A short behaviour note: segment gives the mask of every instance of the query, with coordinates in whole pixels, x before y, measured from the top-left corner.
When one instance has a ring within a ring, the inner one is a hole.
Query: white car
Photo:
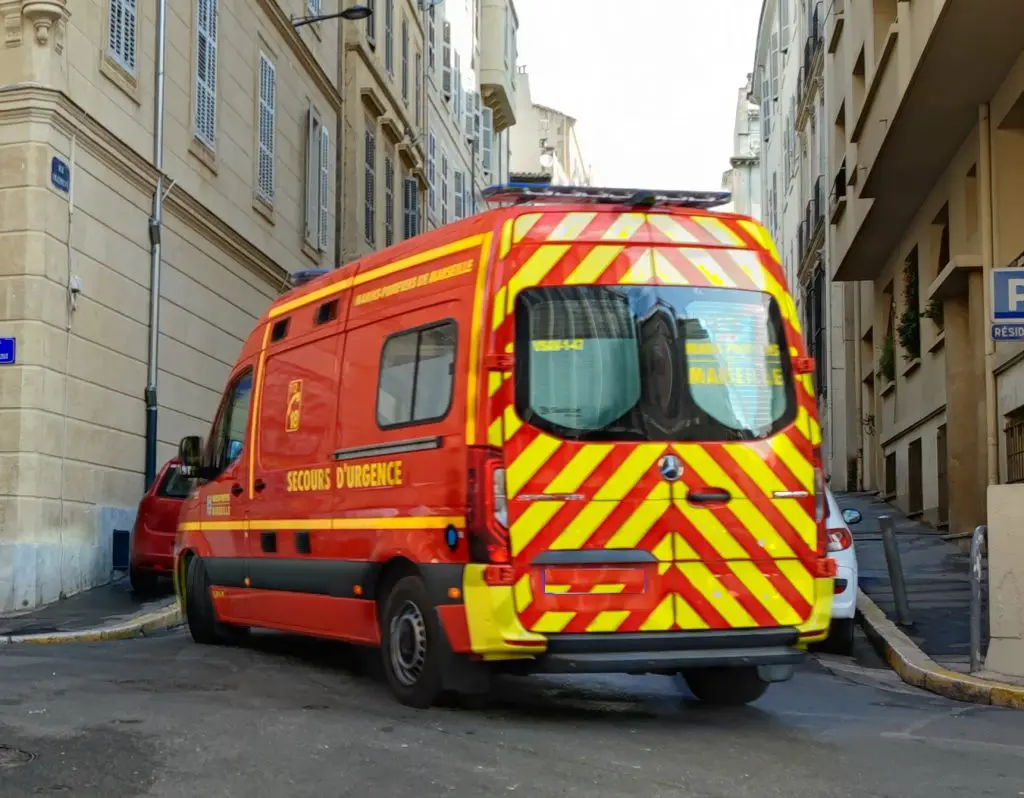
[[[837,567],[831,625],[828,637],[821,645],[821,649],[830,653],[849,655],[853,649],[858,579],[858,567],[853,537],[848,525],[857,524],[863,519],[861,513],[855,509],[840,510],[832,491],[827,489],[828,505],[826,528],[829,556],[836,561]]]

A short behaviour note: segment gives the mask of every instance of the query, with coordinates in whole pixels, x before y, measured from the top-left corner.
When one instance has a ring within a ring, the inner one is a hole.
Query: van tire
[[[762,696],[770,685],[760,677],[756,667],[720,667],[694,669],[682,673],[690,690],[698,700],[704,703],[720,706],[741,706],[754,702]]]
[[[383,602],[381,617],[381,649],[383,666],[390,689],[401,704],[423,709],[434,705],[442,693],[445,673],[451,654],[433,604],[422,579],[418,576],[406,576],[396,582]]]
[[[818,647],[821,652],[844,656],[850,656],[853,652],[855,637],[855,623],[853,618],[833,618],[826,638]]]
[[[221,622],[217,618],[212,599],[207,571],[200,557],[194,556],[188,561],[186,575],[185,611],[187,624],[194,642],[206,645],[240,644],[248,635],[248,628],[229,625]]]

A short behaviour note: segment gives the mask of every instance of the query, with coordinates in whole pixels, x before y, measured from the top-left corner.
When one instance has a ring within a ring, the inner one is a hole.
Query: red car
[[[162,576],[171,577],[173,573],[174,545],[180,511],[193,486],[193,479],[180,473],[180,460],[173,459],[166,463],[141,501],[131,539],[131,552],[129,574],[131,586],[136,593],[146,594],[157,592]]]

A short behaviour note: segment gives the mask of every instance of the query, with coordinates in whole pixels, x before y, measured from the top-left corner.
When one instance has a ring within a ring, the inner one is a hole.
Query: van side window
[[[457,325],[453,320],[396,334],[386,340],[382,349],[377,402],[377,423],[383,429],[440,421],[448,414],[452,399],[457,336]]]
[[[233,382],[227,393],[227,398],[216,421],[210,440],[210,463],[220,473],[237,460],[242,453],[252,396],[253,382],[251,369],[245,372]]]

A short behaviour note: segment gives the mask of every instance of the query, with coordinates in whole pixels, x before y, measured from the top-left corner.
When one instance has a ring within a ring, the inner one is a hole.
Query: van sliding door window
[[[442,419],[448,414],[452,398],[457,336],[457,326],[453,320],[396,334],[387,339],[382,350],[377,402],[377,424],[383,429],[434,422]]]
[[[234,382],[228,391],[226,400],[216,421],[210,441],[211,449],[210,464],[221,472],[237,460],[242,453],[252,396],[253,383],[252,371],[248,370]]]

